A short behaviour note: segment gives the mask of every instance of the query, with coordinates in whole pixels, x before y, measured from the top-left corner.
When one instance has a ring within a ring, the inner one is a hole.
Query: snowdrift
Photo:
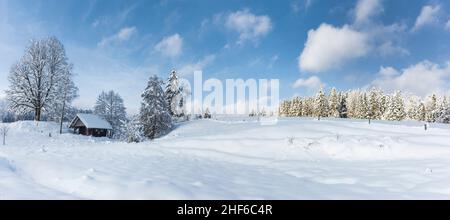
[[[280,118],[275,125],[261,125],[256,118],[237,116],[229,117],[221,116],[210,120],[201,120],[182,123],[165,137],[147,142],[130,144],[103,138],[95,138],[65,133],[60,136],[57,123],[18,122],[10,124],[11,129],[7,139],[7,146],[0,146],[0,198],[107,199],[411,199],[450,199],[450,126],[441,124],[432,124],[426,132],[419,122],[392,122],[374,121],[369,125],[367,121],[351,120],[299,118]]]

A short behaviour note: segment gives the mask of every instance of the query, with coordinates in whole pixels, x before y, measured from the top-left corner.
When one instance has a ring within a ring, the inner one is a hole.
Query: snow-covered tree
[[[259,111],[258,116],[262,116],[263,117],[267,116],[267,113],[265,108],[263,106],[262,109]]]
[[[68,70],[69,66],[64,47],[60,41],[53,37],[38,40],[32,40],[27,48],[23,57],[15,64],[11,68],[9,78],[10,85],[6,93],[13,109],[22,113],[32,111],[34,112],[34,120],[41,121],[42,112],[54,106],[59,101],[60,94],[57,88],[66,82],[62,79],[65,79],[64,75],[70,73]],[[70,80],[72,78],[66,77]]]
[[[303,115],[309,117],[315,116],[314,115],[315,105],[314,107],[315,101],[314,103],[315,99],[313,97],[309,97],[305,99],[304,98],[303,109]]]
[[[60,123],[60,133],[62,133],[63,122],[73,119],[73,117],[66,117],[71,116],[67,114],[70,104],[78,95],[78,89],[75,85],[73,81],[73,65],[68,65],[65,73],[59,76],[59,82],[55,87],[56,92],[55,93],[52,106],[49,106],[48,111],[48,116],[50,120],[56,121]]]
[[[441,101],[439,106],[437,115],[436,116],[436,121],[440,123],[450,123],[450,102],[445,98],[447,97],[443,97]]]
[[[388,107],[389,96],[386,95],[382,93],[380,93],[379,104],[380,111],[379,115],[380,113],[379,119],[383,119]]]
[[[140,115],[140,121],[143,127],[143,132],[146,137],[153,139],[161,136],[167,133],[172,127],[172,121],[162,87],[162,82],[157,76],[153,76],[149,79],[147,87],[141,96],[143,100],[141,104]]]
[[[140,121],[140,119],[138,115],[134,115],[136,116],[133,116],[124,124],[122,133],[121,134],[121,139],[129,143],[136,142],[136,143],[141,142],[145,139],[145,137],[143,131],[143,127]]]
[[[434,94],[432,94],[432,95],[428,97],[428,100],[426,105],[427,115],[427,122],[435,122],[436,120],[437,112],[438,108],[437,103],[437,96]]]
[[[123,100],[119,94],[111,90],[112,91],[106,92],[102,91],[98,97],[94,107],[94,113],[100,116],[104,119],[110,123],[113,129],[112,133],[114,138],[119,138],[121,134],[122,127],[126,121],[126,109],[124,105]]]
[[[8,106],[7,101],[0,98],[0,122],[3,122],[3,120],[7,114],[8,110]]]
[[[208,119],[212,118],[211,117],[211,113],[208,107],[207,107],[204,113],[203,118]]]
[[[415,120],[417,120],[418,116],[418,104],[416,99],[414,98],[416,97],[408,97],[408,100],[405,107],[406,111],[406,114],[407,118]]]
[[[392,96],[390,99],[388,108],[386,112],[386,119],[389,120],[395,120],[399,121],[404,119],[406,115],[403,98],[400,91],[396,91]]]
[[[328,117],[329,108],[328,107],[327,98],[322,90],[322,89],[316,94],[315,103],[315,116],[320,120],[321,117]]]
[[[368,102],[368,113],[370,118],[373,119],[380,119],[381,115],[381,101],[380,103],[381,96],[381,92],[377,89],[373,88],[369,93]]]
[[[290,105],[291,101],[287,100],[285,100],[281,102],[279,109],[279,114],[280,116],[284,116],[287,117],[291,115],[289,115],[290,109]],[[253,114],[256,115],[256,112]]]
[[[364,119],[370,119],[371,116],[370,115],[368,101],[367,96],[365,92],[361,92],[359,97],[358,99],[357,114],[357,118]]]
[[[339,95],[336,89],[336,88],[333,87],[331,90],[329,98],[329,111],[330,109],[329,115],[333,117],[339,117],[339,109],[338,111],[339,105]]]
[[[172,70],[167,81],[164,93],[167,104],[169,108],[169,112],[171,116],[176,116],[180,115],[180,104],[183,104],[182,95],[182,89],[180,88],[180,84],[178,78],[176,70]]]
[[[347,95],[342,95],[340,99],[340,102],[338,107],[339,117],[342,118],[347,118],[348,116],[347,103],[346,99],[347,101]]]
[[[427,120],[426,113],[427,115],[425,104],[422,102],[421,101],[417,108],[416,113],[416,117],[417,117],[416,119],[420,121],[425,121]]]
[[[301,101],[300,97],[295,97],[291,102],[291,104],[289,110],[289,115],[292,117],[298,117],[302,116],[302,99]]]
[[[346,102],[347,100],[348,117],[351,118],[359,118],[359,109],[358,109],[360,97],[360,91],[356,90],[352,90],[347,93],[347,97]]]

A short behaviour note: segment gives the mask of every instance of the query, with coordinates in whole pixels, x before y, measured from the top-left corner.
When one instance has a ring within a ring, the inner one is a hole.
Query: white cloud
[[[185,75],[183,76],[189,75],[194,73],[194,71],[201,71],[206,67],[212,63],[215,59],[215,55],[207,55],[202,59],[194,63],[189,63],[182,66],[177,72],[182,76]]]
[[[437,22],[437,17],[438,13],[440,10],[440,6],[438,5],[427,5],[423,7],[422,8],[420,15],[417,18],[415,24],[413,28],[413,30],[417,30],[422,27],[429,24],[433,24],[433,23]]]
[[[304,49],[299,58],[299,68],[304,71],[319,72],[327,70],[333,67],[338,67],[342,65],[346,62],[352,59],[361,57],[367,54],[370,48],[368,37],[365,33],[354,30],[347,25],[340,28],[324,23],[318,29],[309,31],[307,40]]]
[[[382,43],[378,48],[379,53],[383,56],[396,55],[409,55],[410,53],[408,50],[399,46],[394,45],[392,41],[387,41],[383,43]]]
[[[383,6],[382,8],[381,0],[359,0],[356,6],[355,11],[355,23],[359,24],[367,22],[373,16],[383,11]]]
[[[401,74],[400,73],[400,72],[394,68],[392,67],[380,67],[380,69],[378,73],[378,77],[379,76],[383,78],[389,78],[394,77]]]
[[[445,27],[446,30],[450,30],[450,20],[448,20]]]
[[[298,13],[301,9],[305,9],[306,10],[312,5],[313,1],[314,0],[293,0],[292,2],[291,0],[290,6],[291,10],[295,13]]]
[[[247,10],[237,11],[232,13],[228,15],[225,22],[225,26],[229,29],[235,31],[239,33],[239,37],[238,44],[241,44],[249,40],[256,42],[258,41],[258,39],[268,34],[272,30],[273,26],[270,17],[266,15],[262,15],[258,16],[253,14]]]
[[[169,57],[174,57],[178,56],[182,53],[183,39],[178,33],[173,35],[166,37],[159,42],[159,43],[155,45],[154,49],[159,52],[163,55]]]
[[[127,27],[123,28],[117,33],[113,35],[102,39],[98,44],[99,47],[102,48],[108,46],[112,44],[123,42],[128,40],[134,35],[138,32],[137,31],[136,27]]]
[[[315,76],[312,76],[308,78],[301,78],[295,81],[292,88],[299,88],[303,87],[306,88],[311,91],[315,91],[325,86],[325,84],[321,81],[319,77]]]
[[[130,28],[125,28],[121,29],[117,35],[117,38],[122,41],[127,40],[135,33],[136,33],[136,28],[134,27],[128,27]]]
[[[423,61],[400,71],[392,67],[381,67],[376,79],[371,84],[371,85],[382,89],[388,92],[391,92],[396,90],[400,90],[405,93],[424,97],[429,94],[435,92],[439,93],[448,90],[445,80],[450,76],[450,60],[445,67],[428,61]]]
[[[112,14],[114,15],[103,16],[96,18],[94,22],[90,25],[94,28],[100,27],[105,27],[110,29],[113,28],[117,28],[123,26],[123,25],[129,18],[133,11],[137,8],[138,8],[139,3],[136,3],[129,6],[130,7],[122,8],[120,12],[114,13]]]

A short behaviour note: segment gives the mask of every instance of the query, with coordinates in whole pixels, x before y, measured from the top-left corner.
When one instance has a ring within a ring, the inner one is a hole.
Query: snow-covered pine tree
[[[359,116],[358,105],[359,107],[359,101],[360,91],[356,90],[352,90],[348,92],[348,93],[346,101],[347,101],[348,117],[351,118],[358,118]]]
[[[140,121],[143,127],[143,132],[146,137],[153,139],[161,136],[169,132],[172,127],[172,121],[162,87],[162,81],[156,76],[152,76],[149,80],[146,88],[141,96],[143,100],[141,104],[140,115]]]
[[[378,89],[372,88],[370,92],[369,91],[368,103],[368,107],[369,117],[372,119],[380,119],[381,113],[380,108],[381,110],[380,103],[380,92]]]
[[[384,119],[385,114],[388,107],[389,100],[389,96],[386,95],[381,92],[380,93],[379,104],[380,112],[379,119]]]
[[[143,127],[140,121],[140,119],[138,115],[134,115],[136,116],[133,116],[125,123],[123,127],[123,131],[121,134],[121,139],[129,143],[134,142],[138,143],[139,142],[143,141],[145,138],[143,131]]]
[[[400,91],[396,91],[391,97],[389,102],[389,106],[386,113],[386,119],[389,120],[395,120],[400,121],[404,119],[406,115],[405,109],[404,106],[404,102]]]
[[[288,115],[289,113],[289,117],[293,117],[295,116],[296,106],[296,102],[295,97],[292,101],[291,99]]]
[[[428,101],[426,105],[427,114],[427,122],[434,122],[436,121],[437,105],[437,98],[435,94],[431,94],[433,95],[429,96]]]
[[[317,94],[316,93],[315,103],[314,108],[315,106],[315,116],[318,117],[318,120],[323,117],[328,117],[329,110],[327,100],[327,98],[321,88]]]
[[[280,116],[289,117],[290,105],[291,101],[287,100],[285,100],[281,103],[279,111]],[[254,116],[256,116],[257,115],[255,111]]]
[[[339,104],[339,95],[336,89],[336,88],[333,87],[330,92],[329,101],[329,115],[333,117],[339,117],[339,110],[338,112]]]
[[[119,94],[112,90],[108,92],[102,91],[98,97],[94,107],[94,113],[100,116],[110,123],[113,129],[112,133],[114,138],[118,138],[121,136],[121,132],[123,128],[124,122],[125,124],[127,119],[126,116],[126,109],[124,105],[123,100]]]
[[[297,117],[301,116],[302,108],[302,103],[300,97],[295,97],[291,102],[291,104],[289,114],[292,117]]]
[[[422,121],[426,121],[427,119],[427,115],[426,115],[427,113],[425,104],[422,102],[421,101],[417,108],[416,112],[417,116],[417,120]]]
[[[301,97],[297,97],[296,108],[296,115],[294,116],[298,117],[302,117],[303,115],[303,99]]]
[[[371,114],[369,111],[368,101],[367,96],[365,92],[361,92],[358,101],[358,108],[357,106],[358,112],[358,118],[363,119],[369,119]]]
[[[313,97],[309,97],[305,99],[304,106],[304,115],[308,117],[314,117],[315,103],[315,99]]]
[[[440,123],[450,123],[450,104],[447,99],[446,97],[443,97],[440,103],[438,110],[436,121]]]
[[[340,101],[338,108],[339,116],[341,118],[347,118],[348,116],[346,100],[347,100],[347,96],[346,94],[341,96]]]
[[[182,102],[182,90],[180,89],[180,85],[177,74],[176,70],[172,70],[167,81],[164,93],[167,104],[169,108],[169,112],[171,116],[178,116],[180,115],[180,111],[179,106],[180,108],[180,102]]]
[[[406,110],[406,114],[407,118],[414,120],[419,120],[419,115],[418,106],[419,104],[417,98],[413,96],[409,96],[411,97],[408,97],[408,101],[405,108]]]

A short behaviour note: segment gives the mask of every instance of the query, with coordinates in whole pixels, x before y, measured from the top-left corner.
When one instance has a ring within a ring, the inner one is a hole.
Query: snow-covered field
[[[0,199],[450,199],[450,125],[431,125],[426,132],[422,124],[414,122],[395,123],[391,122],[373,122],[370,126],[366,121],[327,119],[319,121],[307,118],[297,119],[280,119],[276,125],[261,125],[252,118],[225,118],[191,121],[180,125],[168,135],[158,140],[135,144],[122,143],[103,138],[94,138],[68,134],[59,135],[57,125],[52,123],[18,122],[11,124],[6,146],[0,146]]]

